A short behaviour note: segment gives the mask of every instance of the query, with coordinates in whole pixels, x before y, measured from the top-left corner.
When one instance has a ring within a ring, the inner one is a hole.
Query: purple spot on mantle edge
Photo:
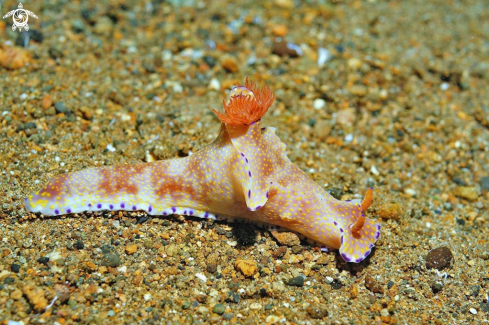
[[[252,197],[251,196],[251,190],[249,190],[248,193],[248,198]]]
[[[193,215],[194,211],[192,210],[190,210],[189,213],[191,215]]]
[[[152,207],[150,205],[148,208],[149,213],[150,212],[152,212]]]
[[[251,172],[250,170],[248,174],[249,174],[249,177],[252,177]]]
[[[121,208],[124,208],[125,206],[124,202],[123,204],[122,202],[120,205]]]
[[[59,214],[59,210],[56,209],[54,212],[56,213],[54,214]]]
[[[210,217],[209,216],[208,212],[205,212],[204,217],[206,218]]]
[[[245,157],[246,163],[249,163],[248,159]]]
[[[137,208],[138,207],[134,206],[133,205],[132,210],[136,211],[134,210],[137,210]]]
[[[111,209],[115,208],[114,207],[112,204],[108,207]]]
[[[71,213],[71,209],[67,209],[67,213]]]
[[[91,207],[93,205],[90,203],[89,202],[88,207]]]
[[[243,153],[239,153],[241,154],[241,156],[245,157]]]
[[[102,206],[99,202],[99,204],[97,204],[97,208],[100,209],[102,208]]]
[[[334,225],[337,226],[338,225],[336,221],[334,221]]]
[[[352,260],[350,258],[343,254],[341,255],[343,259],[347,262],[350,262]]]
[[[176,208],[174,207],[172,207],[173,214],[174,213],[176,212]]]

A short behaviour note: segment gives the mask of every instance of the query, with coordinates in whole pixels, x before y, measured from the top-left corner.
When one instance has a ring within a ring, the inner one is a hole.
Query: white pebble
[[[196,277],[201,280],[201,281],[205,283],[206,281],[207,283],[207,277],[203,274],[198,273],[194,275],[196,276],[194,277]]]
[[[477,310],[474,308],[470,308],[469,310],[471,314],[476,315],[477,314]]]
[[[353,134],[347,134],[345,137],[345,142],[350,143],[348,142],[352,142],[354,138]]]
[[[330,51],[328,49],[320,47],[318,50],[318,58],[317,62],[319,66],[323,66],[332,56]]]
[[[116,148],[111,144],[107,144],[106,149],[111,152],[115,152],[116,150]]]
[[[380,174],[376,167],[377,166],[372,165],[370,170],[372,173],[373,174],[377,176]]]
[[[440,89],[443,90],[447,90],[449,88],[449,84],[447,83],[443,83],[440,85]]]
[[[151,294],[149,293],[147,293],[143,296],[145,301],[149,301],[151,298]]]
[[[405,194],[412,196],[415,196],[416,195],[416,191],[413,189],[407,188],[404,190]]]
[[[29,96],[25,93],[23,93],[20,95],[20,99],[23,100],[27,98]]]
[[[325,107],[326,103],[326,101],[324,99],[320,98],[316,98],[313,103],[314,110],[315,109],[319,110]]]
[[[211,79],[211,80],[209,84],[209,89],[216,90],[220,90],[221,86],[219,80],[215,78]]]
[[[326,279],[326,283],[330,284],[331,283],[335,280],[331,277],[327,276]]]

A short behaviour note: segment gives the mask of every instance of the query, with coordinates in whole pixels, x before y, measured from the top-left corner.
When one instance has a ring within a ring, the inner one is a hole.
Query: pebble
[[[219,303],[215,305],[212,310],[213,312],[220,315],[224,314],[225,310],[226,310],[226,306],[222,305],[224,304]]]
[[[292,278],[287,281],[287,285],[292,286],[302,287],[303,286],[305,281],[305,277],[300,275]]]
[[[378,293],[383,294],[384,292],[384,290],[381,285],[378,284],[378,283],[372,276],[368,275],[365,278],[365,287],[369,290],[374,293]]]
[[[297,234],[291,232],[277,231],[271,231],[272,236],[282,245],[288,246],[290,247],[298,245],[300,245],[300,239]]]
[[[479,195],[477,188],[472,186],[457,186],[454,192],[455,196],[465,199],[469,201],[476,201]]]
[[[109,17],[105,16],[103,16],[98,18],[94,27],[93,30],[95,34],[104,36],[108,36],[112,33],[113,25],[114,25],[112,21]]]
[[[115,314],[115,311],[111,310],[109,310],[107,314],[110,318],[111,317],[115,316],[116,312]]]
[[[404,211],[403,207],[400,203],[396,202],[384,202],[386,203],[382,203],[376,207],[376,211],[377,215],[383,219],[390,219],[399,220],[401,215],[405,212]]]
[[[29,302],[35,311],[39,312],[44,311],[46,308],[48,304],[47,299],[45,298],[43,289],[31,283],[25,285],[22,289],[23,294],[26,296]]]
[[[125,250],[126,254],[131,255],[137,252],[137,244],[132,244],[134,245],[129,245],[125,247]]]
[[[313,108],[317,110],[323,109],[326,105],[326,101],[324,99],[320,98],[316,98],[313,102]]]
[[[431,281],[430,284],[431,290],[432,288],[433,293],[436,293],[440,292],[443,288],[443,284],[441,282],[437,281]]]
[[[314,319],[321,319],[327,316],[328,316],[328,311],[325,305],[321,304],[311,304],[306,310],[310,317]]]
[[[221,87],[219,80],[215,78],[211,79],[211,80],[209,84],[209,89],[218,91],[219,89],[220,91]]]
[[[43,97],[41,105],[44,110],[45,108],[45,110],[51,107],[53,103],[52,95],[51,97],[49,94],[45,94]]]
[[[31,61],[31,56],[28,51],[18,47],[0,47],[0,66],[3,66],[4,68],[12,70],[21,68]]]
[[[103,266],[112,267],[117,267],[121,265],[121,261],[118,255],[111,253],[107,253],[109,254],[105,254],[102,260],[102,264]]]
[[[284,41],[278,41],[273,44],[272,49],[272,53],[281,57],[285,57],[287,56],[293,58],[294,58],[298,57],[302,55],[302,51],[298,45]]]
[[[222,316],[224,320],[231,320],[234,316],[234,314],[232,313],[224,313]]]
[[[235,73],[239,71],[238,65],[235,59],[231,57],[226,57],[221,63],[222,66],[224,70],[231,73]]]
[[[70,111],[65,105],[63,102],[56,102],[54,105],[57,113],[62,113],[69,114],[70,112]]]
[[[449,248],[445,246],[431,250],[427,255],[426,260],[426,268],[430,269],[434,268],[440,270],[451,266],[453,262],[453,256]]]
[[[357,96],[362,97],[366,95],[367,93],[367,87],[363,85],[353,85],[349,90],[351,94]]]
[[[238,259],[235,263],[235,268],[243,274],[244,276],[249,277],[253,276],[257,271],[258,270],[256,262],[253,260],[243,260],[238,258]]]
[[[12,272],[19,273],[20,269],[20,265],[19,264],[15,264],[15,263],[11,265],[10,266],[10,270],[11,268]]]
[[[489,176],[485,176],[487,177],[482,177],[480,180],[480,185],[482,190],[485,191],[489,191]]]
[[[217,263],[212,262],[208,262],[210,263],[207,263],[206,268],[207,272],[208,272],[212,274],[216,272],[218,267]]]
[[[470,308],[469,311],[471,314],[476,315],[477,314],[477,310],[474,308]]]
[[[280,24],[272,27],[272,32],[275,36],[279,37],[283,37],[288,34],[288,29],[286,25],[282,24]]]

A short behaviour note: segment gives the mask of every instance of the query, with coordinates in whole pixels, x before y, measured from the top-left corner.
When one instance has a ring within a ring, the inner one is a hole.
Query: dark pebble
[[[439,270],[449,267],[453,264],[453,256],[449,248],[444,246],[445,247],[440,247],[432,250],[427,254],[426,261],[426,267],[429,269],[435,268]]]
[[[4,279],[4,284],[10,284],[14,283],[15,279],[11,277],[8,277]]]
[[[381,285],[379,285],[375,279],[369,275],[368,274],[365,278],[365,287],[370,291],[374,293],[378,293],[383,294],[384,292],[384,291]]]
[[[328,316],[328,311],[326,308],[326,306],[319,304],[313,304],[306,309],[306,310],[310,317],[314,319],[321,319],[327,316]]]
[[[170,226],[171,225],[170,221],[166,220],[164,220],[162,224],[164,226]]]
[[[84,22],[78,19],[74,19],[72,23],[72,30],[76,33],[81,33],[85,31],[85,27]]]
[[[213,68],[216,64],[216,59],[214,57],[210,56],[204,56],[203,59],[206,64],[210,67]]]
[[[275,42],[272,47],[272,53],[281,57],[288,56],[294,58],[299,57],[302,53],[299,46],[285,41],[278,41],[280,42]]]
[[[431,290],[432,288],[433,293],[437,293],[441,291],[443,288],[443,284],[437,281],[432,281],[430,284]]]
[[[67,114],[71,112],[70,111],[65,105],[63,102],[56,102],[54,105],[57,113],[63,113]]]
[[[342,197],[345,193],[342,189],[338,188],[331,188],[326,190],[328,193],[336,199],[339,200],[341,200]]]
[[[394,286],[395,282],[391,281],[390,280],[387,284],[387,288],[389,289],[393,288],[391,287]]]
[[[82,240],[78,240],[74,243],[74,247],[79,250],[84,249],[84,244]]]
[[[23,31],[18,35],[16,40],[15,43],[17,46],[24,47],[28,47],[30,40],[34,41],[38,43],[42,43],[43,39],[43,34],[36,30],[32,30],[32,29],[28,31]]]
[[[458,219],[456,220],[457,224],[458,224],[462,226],[466,225],[465,224],[465,220],[463,219]]]
[[[11,269],[13,272],[18,273],[20,270],[20,265],[18,264],[13,263],[15,264],[11,264]]]
[[[219,303],[215,305],[212,310],[213,312],[220,315],[224,314],[226,308],[223,304]]]
[[[217,234],[220,235],[225,235],[226,233],[226,231],[221,227],[217,227],[216,230]]]
[[[266,310],[271,310],[273,306],[273,304],[269,303],[270,304],[266,304],[264,308]]]
[[[118,255],[110,253],[103,256],[102,265],[104,266],[113,267],[117,267],[121,265],[121,261]]]
[[[297,254],[301,252],[302,252],[303,248],[302,246],[296,245],[297,246],[293,246],[292,249],[292,253]]]
[[[211,262],[207,264],[206,268],[207,272],[212,273],[212,274],[216,272],[217,270],[217,264],[212,262]]]
[[[302,276],[298,276],[290,279],[289,280],[287,283],[289,286],[293,286],[302,287],[304,284],[305,278]]]
[[[225,236],[228,238],[232,238],[233,236],[233,235],[232,231],[227,231],[226,233],[225,231]]]
[[[487,176],[482,178],[481,177],[480,183],[481,189],[484,191],[489,191],[489,176]]]
[[[37,262],[41,263],[42,264],[47,265],[49,261],[49,257],[42,257],[38,259]]]
[[[332,289],[338,290],[342,288],[345,285],[338,280],[336,279],[330,284]]]
[[[51,58],[55,59],[64,57],[64,54],[61,48],[62,47],[56,46],[51,46],[50,48],[49,46],[48,52],[51,57]]]
[[[232,313],[224,313],[222,316],[224,320],[231,320],[234,316],[234,314]]]

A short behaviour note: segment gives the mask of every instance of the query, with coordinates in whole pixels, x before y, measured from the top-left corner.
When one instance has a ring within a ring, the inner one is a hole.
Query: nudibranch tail
[[[267,86],[260,88],[253,82],[252,82],[247,79],[244,86],[239,85],[232,90],[228,102],[223,101],[224,113],[213,110],[214,112],[221,121],[229,125],[250,125],[261,119],[265,114],[274,101],[275,97],[269,86]]]
[[[341,238],[340,255],[348,262],[352,262],[359,263],[369,255],[375,243],[380,236],[380,225],[369,219],[365,218],[364,213],[372,203],[373,193],[373,189],[369,188],[362,203],[353,210],[357,217],[356,221],[349,226],[348,229],[341,231]]]

